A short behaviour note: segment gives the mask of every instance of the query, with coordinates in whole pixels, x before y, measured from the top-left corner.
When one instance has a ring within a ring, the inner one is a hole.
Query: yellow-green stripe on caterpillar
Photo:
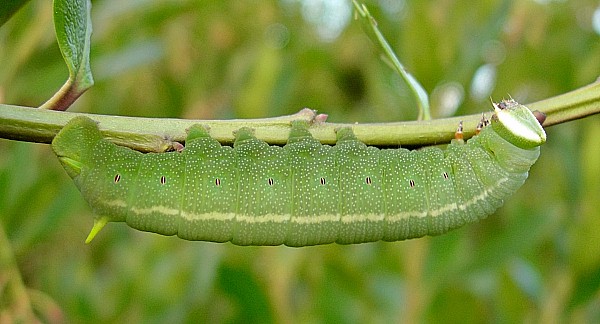
[[[429,147],[417,150],[395,149],[381,149],[367,146],[355,138],[351,128],[338,129],[336,146],[323,145],[309,134],[307,122],[293,122],[287,145],[282,147],[272,146],[255,138],[251,130],[246,127],[236,131],[234,147],[222,146],[200,125],[191,126],[182,152],[153,153],[143,154],[133,150],[115,145],[103,138],[95,122],[85,117],[74,117],[54,139],[52,146],[57,156],[97,216],[94,227],[87,239],[88,243],[107,222],[124,222],[136,229],[167,235],[177,235],[183,239],[233,243],[240,245],[274,245],[303,246],[332,243],[348,244],[378,241],[394,241],[430,235],[438,235],[490,215],[524,183],[530,168],[539,156],[539,146],[547,140],[544,130],[529,109],[511,99],[495,104],[491,126],[485,126],[478,135],[465,142],[460,139],[453,140],[445,150]]]

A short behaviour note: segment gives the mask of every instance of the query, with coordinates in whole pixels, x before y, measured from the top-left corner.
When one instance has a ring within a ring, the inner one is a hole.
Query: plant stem
[[[257,137],[271,144],[284,144],[287,140],[291,121],[300,119],[310,121],[316,117],[313,111],[305,109],[296,114],[281,117],[257,119],[209,120],[192,120],[165,118],[146,118],[100,115],[53,111],[8,105],[0,105],[0,138],[43,143],[50,143],[59,130],[72,118],[78,115],[85,115],[99,122],[100,127],[106,137],[115,143],[141,151],[162,152],[169,149],[174,141],[183,142],[186,135],[185,130],[194,124],[202,124],[210,127],[211,136],[224,144],[231,144],[234,138],[232,132],[242,127],[253,128]],[[311,128],[312,134],[324,144],[334,144],[336,140],[335,130],[341,127],[352,127],[358,139],[369,145],[382,146],[421,146],[448,143],[453,137],[459,121],[464,123],[465,138],[472,136],[481,117],[480,113],[472,115],[423,121],[361,124],[350,124],[315,122]],[[564,94],[527,105],[531,109],[546,113],[547,117],[545,127],[600,113],[600,81]]]
[[[546,113],[547,118],[544,123],[544,127],[550,126],[574,120],[586,117],[591,115],[600,113],[600,79],[595,82],[567,93],[546,99],[527,105],[531,110],[538,110]]]
[[[61,88],[47,101],[38,108],[43,109],[47,109],[61,111],[65,111],[84,93],[87,88],[81,90],[77,89],[75,82],[72,78],[68,78]]]
[[[418,120],[430,120],[431,118],[429,101],[427,93],[420,83],[408,72],[400,61],[391,47],[377,26],[375,19],[370,13],[365,5],[355,0],[353,0],[353,4],[358,15],[362,18],[362,24],[365,29],[366,34],[371,38],[372,42],[378,46],[380,50],[385,56],[393,68],[403,80],[408,87],[414,98],[418,108]]]

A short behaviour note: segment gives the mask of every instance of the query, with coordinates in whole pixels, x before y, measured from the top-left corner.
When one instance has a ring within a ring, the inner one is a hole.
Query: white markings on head
[[[546,137],[545,133],[531,112],[526,108],[522,106],[520,107],[514,107],[514,105],[519,105],[513,100],[496,104],[496,103],[493,104],[495,112],[499,122],[503,124],[506,128],[508,130],[516,136],[532,143],[543,143],[546,141]],[[515,110],[520,109],[520,112]]]

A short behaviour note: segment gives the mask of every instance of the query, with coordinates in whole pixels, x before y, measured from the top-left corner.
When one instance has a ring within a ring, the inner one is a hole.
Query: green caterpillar
[[[539,146],[547,140],[544,130],[529,109],[510,99],[494,105],[494,113],[491,124],[470,140],[454,139],[445,150],[429,147],[418,150],[382,149],[367,146],[356,139],[351,128],[338,129],[336,146],[323,145],[311,136],[306,122],[293,122],[287,145],[283,147],[271,146],[255,138],[248,127],[236,131],[234,147],[222,146],[201,125],[194,125],[189,130],[184,149],[180,152],[142,154],[133,150],[115,145],[103,138],[95,122],[85,117],[74,117],[54,139],[52,146],[60,161],[98,217],[86,242],[90,241],[107,222],[125,222],[135,229],[167,235],[177,235],[183,239],[233,243],[239,245],[274,245],[303,246],[332,243],[348,244],[377,241],[394,241],[430,235],[439,235],[490,215],[524,183],[530,168],[539,156]]]

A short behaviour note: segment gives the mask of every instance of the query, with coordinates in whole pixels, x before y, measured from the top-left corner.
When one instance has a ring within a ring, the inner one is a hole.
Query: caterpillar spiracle
[[[310,135],[308,122],[293,121],[287,144],[283,147],[271,146],[255,138],[251,129],[242,128],[236,132],[233,147],[220,145],[202,125],[194,125],[190,129],[182,152],[151,153],[145,154],[113,144],[102,136],[96,123],[87,117],[75,117],[61,130],[52,143],[53,150],[97,216],[86,243],[91,240],[107,222],[126,222],[131,228],[167,235],[176,235],[183,239],[233,243],[239,245],[273,245],[304,246],[332,243],[348,244],[378,241],[395,241],[431,235],[439,235],[492,214],[523,184],[540,153],[539,146],[545,142],[546,134],[538,121],[528,108],[510,99],[495,104],[490,126],[484,126],[480,133],[467,141],[455,139],[444,149],[429,146],[419,150],[395,149],[380,149],[368,146],[356,139],[351,128],[338,129],[336,146],[323,145]]]

